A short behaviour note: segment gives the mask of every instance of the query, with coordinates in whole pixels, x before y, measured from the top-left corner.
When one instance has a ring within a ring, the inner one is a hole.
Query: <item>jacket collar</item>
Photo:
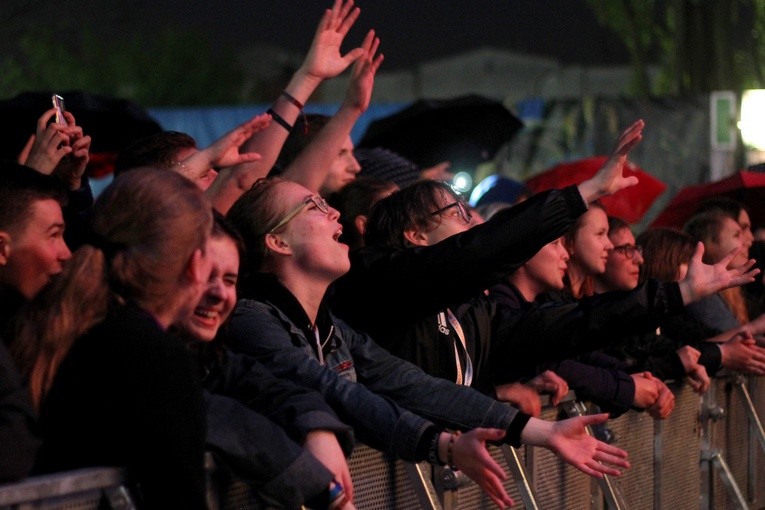
[[[296,325],[310,338],[315,337],[314,326],[298,299],[278,279],[274,274],[258,272],[241,279],[239,289],[241,299],[242,298],[269,302],[278,308],[292,323]],[[327,335],[333,326],[333,322],[327,304],[323,301],[318,310],[316,325],[323,335]]]

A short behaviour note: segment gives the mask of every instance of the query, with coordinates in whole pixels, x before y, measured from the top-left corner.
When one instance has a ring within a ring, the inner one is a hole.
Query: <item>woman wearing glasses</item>
[[[339,415],[353,426],[359,437],[370,445],[409,460],[424,460],[455,465],[478,483],[500,507],[510,502],[502,483],[506,476],[486,452],[484,441],[503,441],[517,445],[522,442],[546,447],[588,474],[619,473],[617,467],[626,467],[625,452],[599,442],[584,433],[584,425],[606,419],[605,414],[553,423],[534,419],[470,389],[428,376],[415,366],[392,356],[365,334],[356,331],[335,317],[323,301],[329,284],[349,270],[348,247],[338,241],[341,231],[337,212],[305,188],[289,181],[271,180],[259,182],[232,207],[229,216],[244,238],[248,258],[240,285],[242,296],[222,336],[234,349],[256,356],[275,374],[320,391]],[[447,433],[443,427],[464,432]],[[380,316],[379,320],[392,320],[396,318]]]

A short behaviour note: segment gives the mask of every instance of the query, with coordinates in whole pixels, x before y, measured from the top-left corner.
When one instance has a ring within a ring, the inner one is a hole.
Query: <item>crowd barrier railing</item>
[[[598,481],[573,468],[545,449],[529,447],[518,449],[490,446],[490,453],[509,475],[505,487],[519,509],[614,510],[696,510],[765,509],[765,446],[761,433],[765,402],[765,378],[728,376],[714,379],[708,394],[701,398],[686,384],[669,384],[675,396],[675,411],[665,420],[654,420],[648,413],[632,411],[609,421],[603,430],[596,430],[595,435],[629,451],[632,468],[620,476]],[[479,487],[462,473],[424,463],[414,464],[403,462],[364,445],[358,445],[349,462],[355,490],[354,501],[358,509],[381,510],[473,510],[496,507]],[[579,402],[571,392],[558,407],[544,406],[541,419],[552,420],[590,412],[588,404]],[[218,495],[216,509],[256,508],[245,503],[253,496],[241,482]]]
[[[127,487],[125,473],[121,468],[91,468],[32,477],[17,483],[0,485],[0,510],[38,509],[43,510],[66,509],[89,510],[135,510],[135,502]]]

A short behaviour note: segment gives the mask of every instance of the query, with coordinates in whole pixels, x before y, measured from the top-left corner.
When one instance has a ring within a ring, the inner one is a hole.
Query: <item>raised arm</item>
[[[320,191],[332,164],[348,138],[355,123],[368,106],[370,102],[376,72],[383,60],[383,54],[376,55],[379,44],[379,38],[375,37],[374,31],[370,31],[365,38],[362,46],[364,54],[354,63],[347,93],[339,110],[318,133],[315,137],[288,167],[282,175],[286,178],[292,180],[317,193]]]
[[[255,133],[267,128],[271,120],[268,115],[264,114],[254,117],[236,127],[205,148],[180,161],[174,170],[183,175],[209,194],[214,199],[214,180],[212,187],[209,182],[210,168],[227,167],[246,162],[258,161],[260,157],[259,153],[249,152],[239,153],[240,148],[245,141]]]
[[[760,272],[758,268],[752,269],[755,260],[751,259],[745,264],[737,268],[727,268],[728,264],[739,251],[735,249],[714,265],[703,264],[702,260],[704,249],[703,243],[699,242],[695,252],[690,262],[686,276],[679,284],[684,304],[688,304],[727,288],[743,285],[754,281],[754,277]]]
[[[292,126],[311,95],[322,81],[339,75],[354,61],[363,54],[364,50],[359,46],[344,55],[339,51],[346,35],[360,14],[360,10],[353,7],[353,0],[335,0],[333,7],[326,10],[320,21],[310,48],[303,63],[293,76],[283,92],[275,101],[269,110],[280,119],[247,140],[242,147],[242,151],[259,153],[262,158],[258,161],[240,164],[221,173],[215,181],[214,200],[215,207],[224,214],[242,193],[251,187],[256,180],[267,176],[274,164],[289,133],[283,124]]]
[[[623,177],[623,168],[629,152],[642,138],[642,130],[645,124],[643,120],[638,120],[622,132],[613,151],[601,169],[591,178],[578,186],[580,192],[585,202],[590,203],[605,196],[611,195],[621,190],[634,185],[638,182],[637,176]]]

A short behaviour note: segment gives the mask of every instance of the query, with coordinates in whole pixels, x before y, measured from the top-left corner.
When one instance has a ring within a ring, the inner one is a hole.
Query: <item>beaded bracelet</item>
[[[447,447],[447,465],[453,469],[457,469],[454,463],[453,458],[453,449],[457,438],[461,435],[461,431],[457,430],[452,433]]]
[[[288,123],[285,119],[271,109],[269,108],[266,113],[270,115],[274,121],[282,127],[290,133],[294,127]]]

